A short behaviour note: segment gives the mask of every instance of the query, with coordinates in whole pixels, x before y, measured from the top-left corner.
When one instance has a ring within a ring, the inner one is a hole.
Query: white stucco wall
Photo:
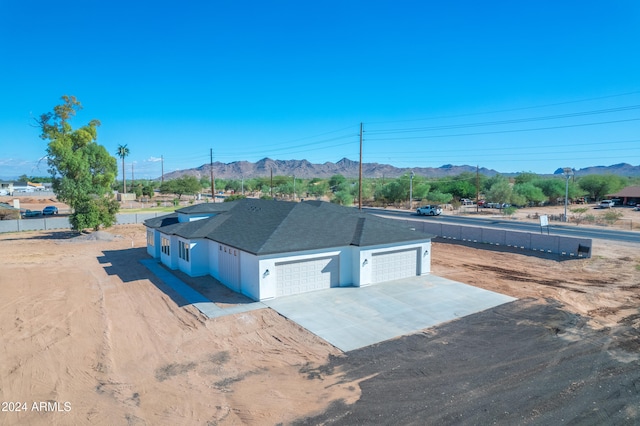
[[[209,274],[218,280],[220,279],[218,264],[218,247],[219,243],[215,241],[207,240],[208,244],[208,253],[207,257],[208,261]]]
[[[160,258],[161,262],[168,267],[173,270],[178,269],[178,254],[177,249],[178,251],[178,247],[177,240],[178,242],[178,237],[172,235],[168,235],[160,233],[160,239],[163,237],[169,239],[170,243],[169,248],[170,246],[170,252],[169,256],[164,253],[160,252]]]
[[[147,253],[154,258],[158,259],[160,256],[160,234],[156,229],[152,228],[147,228],[147,234],[152,232],[153,236],[153,240],[154,244],[155,245],[151,246],[147,243]]]
[[[178,269],[191,276],[200,276],[209,274],[208,255],[208,241],[203,239],[189,240],[178,237],[177,245],[179,250],[179,245],[186,242],[189,246],[189,261],[179,258],[179,251],[176,252],[178,264]]]
[[[259,260],[257,256],[246,252],[240,252],[240,259],[241,277],[240,292],[245,295],[255,300],[261,300],[260,293],[261,273],[259,267]]]

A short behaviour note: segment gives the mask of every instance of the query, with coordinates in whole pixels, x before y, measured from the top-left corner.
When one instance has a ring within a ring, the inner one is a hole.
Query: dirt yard
[[[596,414],[588,424],[637,424],[640,420],[640,265],[640,245],[594,241],[593,258],[560,261],[443,243],[433,243],[433,274],[516,297],[522,300],[409,336],[345,354],[269,309],[208,320],[191,306],[185,306],[137,261],[146,257],[144,227],[127,224],[84,237],[67,231],[0,234],[0,424],[123,424],[202,425],[329,424],[464,424],[509,423],[550,424],[559,419],[579,422],[586,413]]]

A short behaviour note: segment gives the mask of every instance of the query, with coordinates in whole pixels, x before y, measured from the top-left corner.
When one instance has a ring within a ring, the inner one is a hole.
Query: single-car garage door
[[[411,277],[418,275],[418,248],[402,250],[388,252],[376,253],[372,253],[372,282],[375,283],[388,281]]]
[[[328,288],[339,285],[339,256],[325,257],[296,261],[276,263],[277,285],[276,296],[283,296]]]

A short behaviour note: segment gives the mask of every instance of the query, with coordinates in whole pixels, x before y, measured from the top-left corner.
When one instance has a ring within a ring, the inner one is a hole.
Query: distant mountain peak
[[[262,177],[268,177],[272,172],[274,176],[295,176],[299,178],[327,178],[337,174],[352,178],[359,177],[359,163],[344,157],[335,163],[327,162],[320,164],[314,164],[305,159],[301,160],[276,160],[266,157],[254,163],[246,161],[238,161],[230,163],[213,162],[213,172],[216,178],[231,179]],[[438,168],[428,167],[414,167],[400,168],[386,164],[362,162],[363,177],[372,178],[395,178],[412,171],[417,175],[429,178],[437,178],[449,176],[456,176],[464,172],[476,173],[476,166],[446,164]],[[624,176],[640,176],[640,166],[635,166],[625,163],[621,163],[610,166],[596,166],[573,171],[578,176],[590,174],[605,174],[609,173]],[[209,176],[211,167],[208,163],[196,168],[177,171],[163,175],[166,180],[186,175],[192,175],[200,178]],[[478,168],[480,174],[491,176],[498,174],[494,169]],[[506,176],[514,176],[520,173],[501,173]],[[563,174],[563,169],[559,168],[553,174]]]

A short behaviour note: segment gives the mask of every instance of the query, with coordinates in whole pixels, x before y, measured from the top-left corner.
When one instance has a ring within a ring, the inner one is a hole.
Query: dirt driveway
[[[592,258],[560,261],[439,243],[433,245],[434,274],[523,299],[408,336],[346,353],[342,352],[288,320],[267,309],[207,320],[194,307],[182,304],[137,261],[146,256],[144,228],[130,224],[84,238],[65,231],[0,235],[0,401],[17,403],[0,412],[0,424],[172,424],[390,424],[515,424],[553,424],[561,421],[582,424],[637,424],[640,420],[640,244],[610,244],[595,240]]]

